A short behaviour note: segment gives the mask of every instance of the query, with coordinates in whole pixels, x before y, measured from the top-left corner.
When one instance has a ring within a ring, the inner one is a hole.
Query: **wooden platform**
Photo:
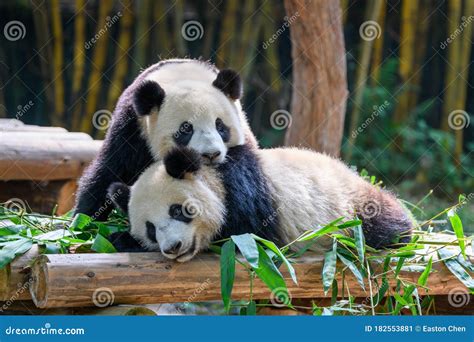
[[[50,214],[55,205],[59,205],[57,213],[61,214],[71,209],[74,202],[74,193],[77,187],[77,180],[81,175],[84,169],[92,160],[97,153],[101,145],[102,141],[95,141],[87,134],[70,132],[60,127],[44,127],[24,124],[20,121],[15,119],[0,119],[0,202],[15,201],[28,206],[32,211]]]

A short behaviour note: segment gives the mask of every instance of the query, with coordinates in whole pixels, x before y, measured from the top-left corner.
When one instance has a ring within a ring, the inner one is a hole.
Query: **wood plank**
[[[179,263],[168,260],[158,253],[118,253],[116,254],[90,254],[44,255],[37,258],[32,268],[32,283],[29,289],[34,303],[41,308],[95,306],[94,302],[114,304],[138,304],[192,302],[220,300],[220,270],[219,256],[212,254],[200,254],[189,263]],[[319,255],[312,255],[297,260],[295,267],[298,279],[298,285],[294,284],[283,266],[281,268],[292,298],[324,298],[330,296],[324,294],[321,276],[323,257]],[[450,290],[464,286],[446,269],[443,263],[439,262],[433,264],[433,270],[428,281],[430,294],[447,294]],[[242,266],[237,265],[232,299],[249,299],[249,276]],[[351,274],[347,272],[345,278],[346,285],[351,289],[351,295],[357,297],[369,297],[368,290],[363,290]],[[254,299],[270,299],[270,290],[258,279],[254,282],[253,295]],[[416,282],[420,273],[401,271],[401,277],[408,282]],[[380,274],[382,265],[374,265]],[[393,291],[396,284],[392,281],[390,285]]]
[[[11,125],[0,125],[0,132],[39,132],[60,133],[65,133],[68,131],[64,128],[60,127],[48,127],[44,126],[28,125],[19,126]]]
[[[17,131],[13,132],[9,131],[0,132],[0,146],[3,146],[4,142],[15,140],[40,140],[85,140],[89,141],[93,140],[91,136],[85,133],[79,132],[57,132],[53,135],[52,132],[39,131],[27,132]]]
[[[63,141],[53,140],[31,139],[19,140],[15,139],[10,141],[6,140],[2,140],[0,154],[0,179],[5,180],[41,180],[39,181],[74,179],[79,178],[84,169],[93,159],[98,152],[103,141],[69,140]]]

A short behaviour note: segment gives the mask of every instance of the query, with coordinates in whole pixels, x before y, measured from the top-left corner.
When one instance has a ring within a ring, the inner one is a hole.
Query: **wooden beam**
[[[62,141],[49,139],[48,140],[40,139],[16,139],[12,140],[2,139],[0,133],[0,144],[2,148],[0,152],[0,179],[5,180],[56,180],[73,179],[77,178],[81,175],[83,170],[99,151],[102,141],[74,140],[66,140]]]
[[[32,280],[30,291],[34,303],[41,308],[94,306],[96,304],[137,304],[195,302],[214,300],[220,300],[220,270],[219,256],[212,254],[200,254],[190,262],[179,263],[168,260],[158,253],[118,253],[116,254],[89,254],[43,255],[36,259],[32,267]],[[298,259],[294,266],[298,277],[298,285],[293,284],[283,265],[281,269],[292,298],[324,298],[329,296],[324,294],[321,276],[323,257],[318,255]],[[447,294],[452,289],[464,286],[446,269],[443,263],[438,262],[433,265],[433,271],[428,280],[430,294]],[[232,299],[249,299],[249,276],[242,266],[237,265]],[[367,290],[362,289],[350,272],[346,272],[345,283],[351,290],[351,295],[357,297],[366,297],[370,295]],[[270,290],[258,279],[254,282],[253,299],[270,299]],[[401,271],[401,277],[408,281],[416,283],[420,273]],[[396,284],[391,281],[390,286],[393,291]],[[374,265],[381,272],[380,265]]]

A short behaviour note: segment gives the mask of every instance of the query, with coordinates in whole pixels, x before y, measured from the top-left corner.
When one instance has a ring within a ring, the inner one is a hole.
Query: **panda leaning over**
[[[409,242],[413,223],[409,212],[390,192],[370,184],[340,161],[323,154],[297,148],[254,149],[246,144],[228,149],[226,161],[217,166],[204,165],[198,152],[188,148],[175,148],[165,156],[164,161],[155,164],[146,170],[131,188],[121,183],[113,183],[109,189],[109,195],[117,206],[128,213],[131,225],[131,236],[113,241],[120,251],[148,250],[160,250],[166,257],[182,262],[188,261],[200,251],[206,249],[213,240],[245,233],[253,233],[281,245],[289,243],[309,229],[316,229],[340,217],[350,219],[357,215],[363,222],[362,226],[367,244],[375,248],[389,247]],[[319,251],[328,249],[330,242],[322,238],[314,249]],[[113,197],[118,192],[124,196]]]
[[[106,197],[107,188],[114,182],[122,182],[131,186],[144,170],[154,162],[161,160],[166,153],[178,146],[187,146],[197,151],[207,164],[218,164],[224,161],[229,147],[245,144],[256,147],[256,140],[251,131],[240,103],[242,88],[240,77],[232,70],[217,70],[211,63],[190,59],[172,59],[160,62],[143,71],[121,95],[113,114],[112,119],[101,150],[80,180],[75,209],[75,213],[84,213],[98,220],[105,220],[112,208],[107,204]]]

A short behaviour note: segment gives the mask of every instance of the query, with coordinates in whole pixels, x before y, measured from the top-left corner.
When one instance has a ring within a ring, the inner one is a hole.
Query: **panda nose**
[[[170,247],[163,251],[166,254],[177,254],[179,251],[182,245],[181,240]]]
[[[202,156],[207,159],[211,162],[219,156],[220,156],[221,152],[220,151],[216,151],[216,152],[203,153]]]

